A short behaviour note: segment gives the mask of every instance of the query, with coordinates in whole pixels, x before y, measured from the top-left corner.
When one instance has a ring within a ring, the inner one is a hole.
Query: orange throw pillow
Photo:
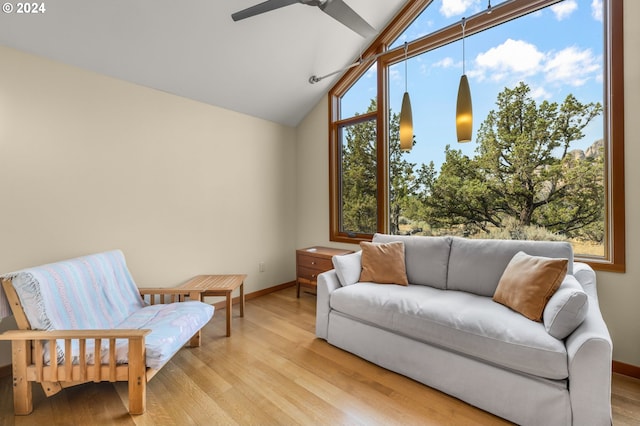
[[[370,282],[384,284],[391,284],[408,285],[405,262],[404,242],[379,243],[361,242],[362,254],[361,262],[362,268],[360,279],[361,282]]]
[[[541,322],[544,309],[547,303],[563,281],[567,271],[568,259],[531,256],[520,250],[512,259],[505,269],[494,294],[493,300],[508,307],[534,321]]]

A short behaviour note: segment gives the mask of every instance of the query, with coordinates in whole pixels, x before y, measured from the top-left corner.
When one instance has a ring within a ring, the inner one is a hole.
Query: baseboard
[[[296,281],[289,282],[278,285],[247,294],[245,294],[245,300],[248,300],[263,296],[283,289],[291,287],[296,285]],[[225,309],[226,303],[224,300],[213,304],[216,309]],[[239,297],[233,297],[232,300],[232,304],[236,304],[239,303]]]
[[[12,373],[12,365],[10,364],[5,366],[0,366],[0,378],[3,378],[11,375]]]
[[[640,379],[640,367],[633,365],[627,364],[614,360],[612,363],[612,372],[635,378]]]

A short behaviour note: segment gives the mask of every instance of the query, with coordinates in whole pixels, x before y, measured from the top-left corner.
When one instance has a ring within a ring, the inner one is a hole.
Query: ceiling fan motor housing
[[[316,6],[321,7],[326,3],[330,1],[331,0],[297,0],[301,3],[312,6]]]

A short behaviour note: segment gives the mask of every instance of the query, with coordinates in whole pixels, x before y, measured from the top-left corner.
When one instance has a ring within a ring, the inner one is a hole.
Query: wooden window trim
[[[605,70],[608,98],[606,104],[609,111],[605,120],[605,133],[609,146],[607,153],[606,172],[608,176],[607,195],[607,215],[608,237],[605,243],[605,258],[577,256],[576,260],[587,262],[596,270],[618,272],[625,272],[625,207],[624,162],[624,78],[623,37],[623,0],[605,0],[605,22],[607,30],[605,50]],[[377,59],[377,101],[376,122],[377,126],[378,232],[388,232],[388,206],[388,127],[385,123],[388,118],[387,81],[387,71],[389,66],[405,58],[404,45],[385,52],[387,48],[418,16],[423,10],[431,4],[432,0],[409,1],[364,53],[363,57],[384,53]],[[368,234],[347,234],[340,231],[339,172],[338,128],[350,122],[351,118],[340,120],[340,99],[364,73],[368,67],[354,67],[347,71],[329,91],[329,171],[330,241],[358,244],[361,241],[370,241],[372,236]],[[491,14],[482,13],[468,18],[465,33],[469,36],[541,8],[556,3],[560,0],[512,0],[494,6]],[[407,44],[407,54],[412,57],[460,39],[462,35],[460,25],[456,23]]]
[[[329,151],[330,158],[329,163],[330,173],[329,171],[330,207],[330,228],[331,230],[330,241],[345,241],[351,243],[358,243],[361,241],[371,241],[371,234],[356,234],[338,233],[341,235],[334,235],[333,230],[340,230],[340,179],[336,178],[332,179],[332,176],[339,176],[341,160],[340,155],[340,149],[341,141],[339,136],[341,128],[354,125],[375,119],[378,122],[378,111],[362,114],[342,120],[330,121],[330,134],[335,135],[335,143],[330,144]],[[333,101],[339,102],[339,98]]]

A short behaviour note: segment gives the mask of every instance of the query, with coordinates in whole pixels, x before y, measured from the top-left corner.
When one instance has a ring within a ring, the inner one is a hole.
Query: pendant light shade
[[[457,138],[459,143],[466,142],[470,142],[472,138],[473,120],[471,95],[468,81],[465,70],[465,18],[462,18],[461,24],[462,28],[463,63],[463,74],[461,77],[459,85],[456,109],[456,128]]]
[[[470,142],[472,138],[473,117],[472,112],[472,103],[470,90],[467,76],[463,74],[460,80],[458,92],[456,112],[456,129],[458,142]]]
[[[405,91],[403,96],[400,115],[399,126],[400,149],[403,151],[411,151],[413,144],[413,136],[412,113],[410,98],[408,93],[407,70],[407,54],[408,46],[406,41],[404,45],[405,53]]]
[[[400,149],[403,151],[407,151],[411,150],[413,143],[413,136],[412,113],[410,98],[408,92],[405,92],[403,96],[401,109],[399,126],[400,140]]]

